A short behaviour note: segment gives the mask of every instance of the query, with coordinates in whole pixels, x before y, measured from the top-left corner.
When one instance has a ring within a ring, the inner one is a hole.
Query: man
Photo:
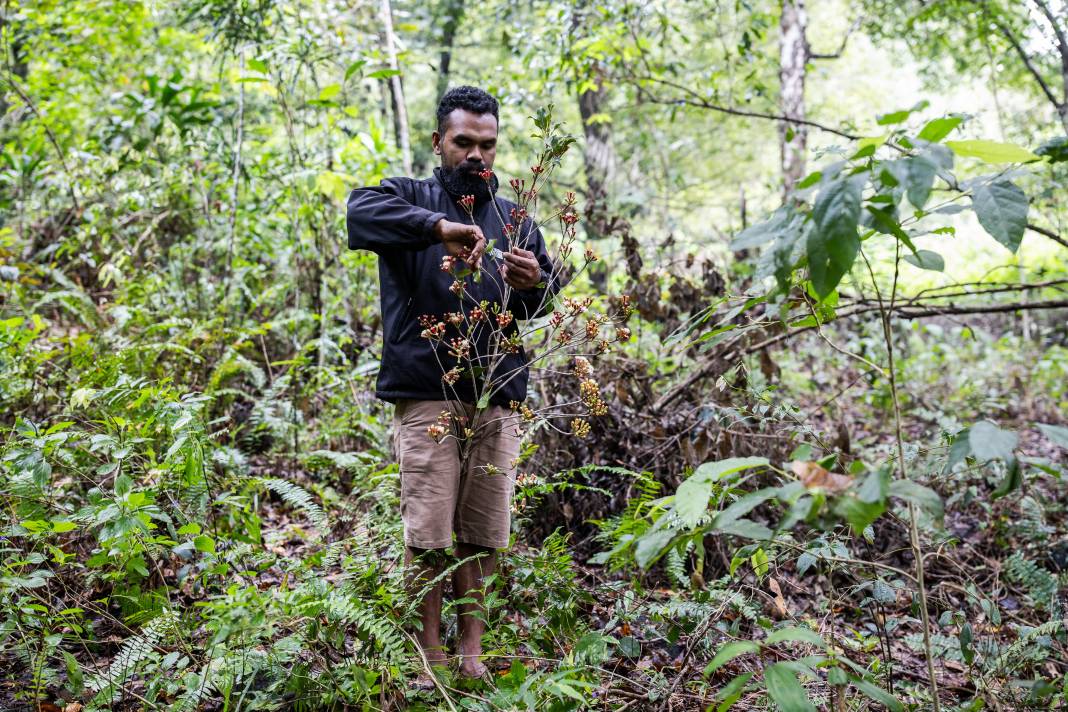
[[[409,588],[416,595],[445,568],[444,550],[451,547],[461,563],[453,574],[453,595],[474,601],[460,606],[458,645],[461,675],[478,679],[487,673],[481,657],[483,581],[494,571],[497,550],[509,545],[511,501],[520,436],[507,404],[525,399],[528,375],[524,351],[502,356],[491,373],[443,381],[445,364],[453,362],[443,341],[423,338],[420,318],[461,309],[461,300],[450,288],[456,279],[441,269],[446,254],[482,271],[479,280],[467,275],[462,310],[467,314],[483,300],[511,311],[516,321],[534,317],[544,310],[557,286],[541,232],[532,229],[525,245],[510,249],[499,215],[508,217],[515,205],[495,195],[497,182],[490,172],[496,156],[499,114],[497,100],[480,89],[465,86],[452,89],[441,98],[431,145],[441,164],[427,179],[394,178],[351,192],[347,211],[348,247],[368,250],[378,253],[384,340],[376,396],[395,404],[394,442],[400,466],[401,506],[407,561],[414,564]],[[441,665],[447,660],[440,637],[442,584],[431,587],[420,603],[421,630],[416,637],[430,664]],[[462,426],[438,443],[427,434],[445,410],[455,422],[470,423],[475,416],[476,395],[487,381],[496,384],[475,434],[461,457]],[[490,353],[488,328],[479,330],[473,339],[473,362]],[[465,196],[475,196],[470,218],[458,203]],[[493,246],[504,252],[498,259],[490,256]],[[517,334],[514,320],[506,333]]]

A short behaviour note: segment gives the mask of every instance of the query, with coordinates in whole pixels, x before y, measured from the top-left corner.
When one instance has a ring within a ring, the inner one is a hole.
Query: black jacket
[[[434,237],[433,226],[442,218],[456,222],[471,223],[464,211],[435,175],[425,179],[393,178],[382,181],[381,186],[358,188],[349,195],[347,214],[348,248],[371,250],[379,255],[380,293],[384,340],[375,396],[392,403],[400,399],[441,400],[456,398],[474,403],[475,390],[468,372],[451,388],[442,382],[443,372],[458,364],[444,343],[435,344],[422,336],[421,315],[439,317],[460,310],[460,299],[448,290],[454,278],[440,269],[445,247]],[[535,229],[524,247],[535,254],[542,268],[544,288],[513,290],[507,307],[518,321],[536,317],[539,304],[549,307],[557,286],[542,234]],[[495,381],[506,381],[490,400],[493,405],[508,405],[510,400],[524,401],[528,382],[527,358],[524,351],[506,356],[496,370]],[[498,261],[488,255],[483,258],[482,279],[477,283],[469,275],[466,290],[480,300],[500,305],[506,288],[497,269]],[[503,227],[489,200],[475,204],[474,219],[483,231],[489,246],[508,249]],[[472,353],[473,361],[488,351],[489,329],[476,328]],[[500,214],[508,221],[515,204],[495,196]],[[449,325],[445,341],[460,333]],[[476,304],[466,298],[463,310],[468,313]],[[515,320],[504,333],[516,334]]]

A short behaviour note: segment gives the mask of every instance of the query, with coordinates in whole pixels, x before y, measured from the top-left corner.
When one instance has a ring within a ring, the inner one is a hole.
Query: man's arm
[[[438,242],[444,243],[447,254],[476,263],[486,245],[481,229],[476,226],[449,221],[444,213],[428,210],[414,204],[410,179],[385,179],[380,186],[364,187],[353,190],[349,197],[347,209],[347,223],[348,245],[349,249],[365,249],[379,253],[389,250],[422,250]]]

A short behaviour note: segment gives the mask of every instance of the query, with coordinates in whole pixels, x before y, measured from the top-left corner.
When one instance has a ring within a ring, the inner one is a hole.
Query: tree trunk
[[[809,56],[809,49],[806,36],[807,16],[803,0],[783,0],[780,22],[781,41],[780,52],[780,94],[781,114],[790,119],[804,120],[805,116],[804,98],[806,66]],[[804,174],[807,143],[807,126],[783,120],[779,128],[783,180],[784,200],[788,200],[790,194]]]
[[[439,101],[448,89],[450,68],[454,41],[458,29],[464,17],[464,5],[462,0],[445,0],[444,7],[444,16],[441,22],[442,30],[441,47],[439,59],[437,82],[437,100]]]
[[[404,173],[409,176],[413,175],[412,159],[407,112],[400,74],[395,74],[389,78],[389,84],[393,114],[396,141],[401,154]],[[390,69],[399,72],[399,65],[397,57],[390,0],[382,0],[381,7],[386,52]]]

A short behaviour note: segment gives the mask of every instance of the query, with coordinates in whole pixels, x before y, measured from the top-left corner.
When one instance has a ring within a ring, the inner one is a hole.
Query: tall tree
[[[407,110],[397,55],[391,5],[390,0],[381,0],[381,11],[383,26],[383,38],[389,66],[393,73],[389,78],[389,84],[396,141],[401,154],[403,169],[406,175],[413,175],[412,157]]]
[[[786,119],[805,120],[805,90],[806,68],[810,53],[807,38],[807,14],[803,0],[783,0],[780,21],[780,112]],[[784,200],[788,197],[805,172],[805,155],[807,147],[807,127],[803,124],[783,120],[779,126],[779,132]]]

